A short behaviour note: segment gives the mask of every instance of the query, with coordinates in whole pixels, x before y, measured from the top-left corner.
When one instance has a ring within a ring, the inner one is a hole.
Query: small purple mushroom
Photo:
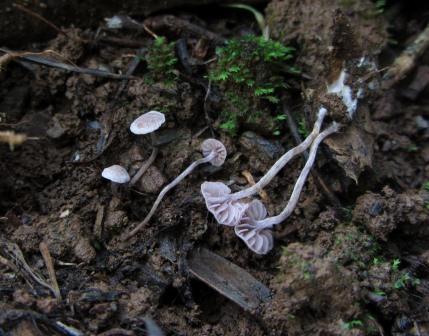
[[[215,139],[207,139],[201,144],[201,149],[204,157],[195,161],[191,164],[178,176],[171,182],[163,188],[155,201],[150,211],[143,221],[137,225],[138,226],[127,234],[126,233],[125,239],[128,239],[140,230],[144,225],[148,223],[151,218],[165,195],[173,188],[178,184],[187,176],[198,166],[204,163],[209,163],[213,165],[218,167],[222,165],[226,159],[227,153],[225,146],[219,141]]]
[[[158,154],[158,149],[155,145],[156,137],[154,132],[162,126],[165,122],[165,117],[163,113],[156,111],[150,111],[140,116],[133,121],[130,126],[130,131],[136,135],[151,134],[152,148],[153,146],[152,152],[149,158],[140,168],[131,180],[130,185],[133,186],[141,177],[153,162]]]
[[[115,194],[119,193],[118,192],[118,185],[127,183],[130,181],[130,177],[126,169],[119,165],[112,165],[112,166],[105,168],[102,172],[102,177],[111,181],[112,185],[112,192]]]
[[[200,187],[208,209],[215,217],[219,224],[233,226],[239,223],[241,217],[244,212],[243,203],[238,200],[249,197],[261,191],[278,173],[291,159],[305,151],[313,142],[318,135],[320,131],[323,120],[327,112],[325,108],[320,108],[313,130],[309,136],[299,145],[291,149],[283,155],[255,185],[235,193],[231,194],[231,190],[220,182],[204,182]]]
[[[233,226],[240,221],[247,207],[247,204],[237,201],[233,201],[228,198],[231,193],[231,189],[221,182],[204,182],[201,186],[201,191],[205,201],[207,209],[213,214],[214,214],[218,222],[228,226]]]
[[[258,200],[253,200],[248,206],[244,215],[241,219],[240,224],[236,225],[234,229],[237,236],[243,240],[250,250],[258,254],[267,254],[273,247],[273,242],[272,231],[269,229],[259,229],[257,226],[257,221],[265,219],[267,215],[266,209],[262,202]]]
[[[151,111],[146,113],[145,113],[137,118],[131,123],[130,127],[130,131],[135,134],[138,135],[148,134],[153,132],[160,128],[165,122],[165,117],[163,113],[156,111]]]
[[[336,123],[333,124],[317,136],[311,147],[308,159],[303,169],[300,174],[294,187],[288,204],[280,214],[276,216],[266,218],[267,213],[263,204],[259,201],[252,201],[241,219],[239,224],[235,226],[235,232],[238,237],[242,239],[251,250],[258,254],[266,254],[273,248],[271,231],[272,227],[283,222],[291,215],[297,204],[302,190],[311,169],[314,163],[319,145],[325,138],[339,130],[339,125]]]

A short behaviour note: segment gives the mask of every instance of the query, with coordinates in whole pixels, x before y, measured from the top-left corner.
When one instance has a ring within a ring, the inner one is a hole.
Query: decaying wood
[[[429,46],[429,23],[425,29],[421,32],[413,42],[409,45],[406,48],[396,59],[393,64],[385,74],[383,78],[383,88],[386,89],[390,88],[402,79],[413,69],[416,64],[416,60],[420,57]]]
[[[11,51],[4,48],[0,48],[0,52],[7,54],[11,54],[14,58],[7,60],[10,61],[16,59],[50,67],[62,70],[67,71],[90,75],[98,77],[108,78],[113,79],[130,79],[131,77],[126,75],[116,74],[106,71],[96,69],[82,68],[77,66],[64,63],[56,60],[50,57],[44,56],[47,54],[57,53],[48,50],[39,53],[25,52],[21,52]]]
[[[22,252],[18,245],[5,239],[0,239],[0,253],[1,257],[0,262],[4,264],[10,268],[16,273],[23,277],[32,288],[36,284],[40,285],[48,289],[55,295],[55,291],[53,287],[40,275],[33,271],[26,261]]]
[[[47,266],[48,273],[54,294],[58,302],[62,300],[60,290],[55,273],[54,265],[53,262],[48,246],[45,242],[41,242],[39,246],[40,251],[45,262],[46,268]]]
[[[250,311],[257,309],[263,303],[270,301],[271,297],[271,292],[267,287],[243,269],[222,257],[204,248],[200,248],[192,252],[188,260],[188,264],[190,273],[224,296],[236,303],[244,309]]]

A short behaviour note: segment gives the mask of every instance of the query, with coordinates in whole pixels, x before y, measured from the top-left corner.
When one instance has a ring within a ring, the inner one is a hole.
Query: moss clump
[[[278,90],[287,87],[284,76],[285,71],[297,71],[285,64],[293,57],[293,48],[287,47],[278,42],[271,40],[266,40],[262,37],[249,35],[249,36],[229,40],[225,46],[217,49],[217,61],[209,73],[209,78],[220,86],[224,93],[224,105],[221,114],[221,127],[230,133],[235,135],[240,123],[255,123],[263,118],[265,127],[270,127],[275,132],[275,125],[282,119],[275,119],[270,112],[270,104],[279,103]]]
[[[146,78],[150,82],[162,82],[165,84],[170,86],[174,84],[177,80],[178,75],[175,66],[178,61],[175,53],[174,42],[168,43],[164,37],[157,37],[155,39],[144,57],[147,63],[147,67],[149,71]]]

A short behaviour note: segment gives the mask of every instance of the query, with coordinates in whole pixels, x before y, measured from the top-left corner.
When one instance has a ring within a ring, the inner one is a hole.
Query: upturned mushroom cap
[[[231,192],[230,188],[220,182],[204,182],[201,186],[201,191],[205,201],[207,209],[212,213],[219,224],[230,226],[234,226],[238,224],[247,207],[247,204],[236,201],[229,200],[229,195]]]
[[[219,141],[215,139],[207,139],[202,143],[201,148],[202,152],[205,157],[209,155],[213,150],[216,154],[216,155],[210,162],[212,165],[217,167],[222,166],[226,158],[227,154],[226,148],[225,147],[222,142]]]
[[[156,111],[150,111],[140,116],[133,121],[130,126],[130,131],[133,133],[138,135],[151,133],[160,128],[165,121],[165,117],[163,113]]]
[[[268,253],[273,247],[273,242],[272,231],[269,229],[258,229],[255,221],[265,219],[267,215],[266,209],[262,202],[258,200],[253,200],[247,208],[241,220],[240,224],[236,225],[234,229],[237,236],[243,240],[250,250],[251,249],[255,253],[263,255]]]
[[[102,172],[102,177],[103,177],[115,183],[119,183],[121,184],[129,182],[130,178],[130,177],[126,169],[119,165],[112,165],[112,166],[105,168]]]

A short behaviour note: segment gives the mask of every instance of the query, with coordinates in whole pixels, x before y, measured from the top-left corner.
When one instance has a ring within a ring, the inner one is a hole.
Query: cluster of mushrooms
[[[312,131],[304,141],[281,156],[261,179],[251,187],[232,193],[230,188],[221,182],[204,182],[201,186],[201,191],[208,209],[213,215],[219,224],[226,225],[234,228],[236,235],[254,252],[258,254],[267,254],[273,247],[272,228],[286,220],[292,213],[298,202],[300,194],[311,169],[314,163],[318,147],[325,138],[339,130],[339,125],[335,122],[323,131],[321,131],[322,124],[327,112],[325,108],[321,107]],[[263,203],[258,199],[249,200],[252,196],[260,192],[278,173],[291,159],[307,150],[310,146],[310,151],[307,161],[294,186],[289,202],[281,213],[272,217],[267,217],[267,211]],[[224,163],[227,153],[224,145],[216,139],[205,139],[201,146],[203,157],[193,162],[178,176],[161,190],[151,209],[143,221],[139,224],[125,236],[126,239],[132,236],[148,223],[165,195],[201,164],[208,163],[218,167]],[[157,149],[154,145],[154,133],[165,121],[164,115],[156,111],[150,111],[135,119],[129,128],[133,134],[151,134],[152,138],[153,151],[148,161],[150,162],[156,154]],[[126,170],[117,164],[103,170],[102,176],[111,181],[114,188],[119,184],[128,183],[132,185],[136,183],[144,173],[149,166],[146,162],[131,179]]]

